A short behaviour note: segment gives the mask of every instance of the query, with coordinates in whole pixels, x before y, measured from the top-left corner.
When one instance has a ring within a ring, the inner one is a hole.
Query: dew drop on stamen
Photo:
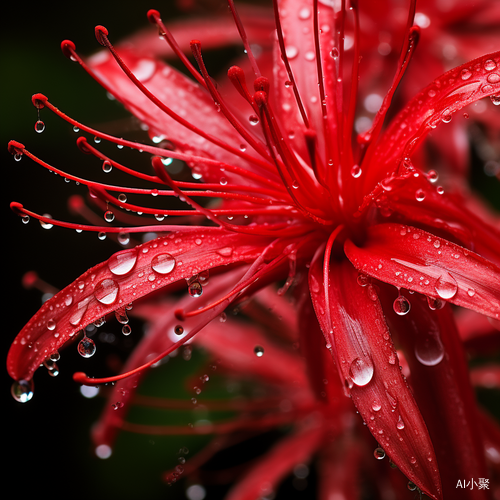
[[[42,133],[45,129],[45,125],[43,121],[39,120],[37,120],[34,127],[36,132],[38,133]]]
[[[112,164],[107,160],[106,159],[103,163],[102,168],[103,172],[108,173],[112,171]]]
[[[114,213],[112,211],[108,210],[104,213],[104,220],[109,223],[113,221],[115,217]]]
[[[11,387],[11,394],[15,400],[21,403],[25,403],[31,400],[33,396],[34,392],[34,385],[32,380],[29,381],[25,380],[20,380],[14,382]]]
[[[81,356],[85,358],[89,358],[95,354],[96,350],[95,342],[91,339],[85,336],[80,340],[80,341],[78,345],[78,352]]]
[[[382,448],[378,447],[374,450],[374,456],[377,460],[381,460],[385,458],[386,454],[384,450]]]

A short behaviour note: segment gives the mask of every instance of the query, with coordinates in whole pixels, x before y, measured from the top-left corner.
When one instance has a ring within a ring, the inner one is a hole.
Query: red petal
[[[411,310],[404,316],[399,316],[394,313],[387,315],[391,330],[395,332],[404,349],[406,359],[409,365],[411,376],[411,387],[425,420],[435,447],[445,498],[464,499],[479,499],[489,497],[485,493],[456,489],[457,478],[468,477],[486,477],[487,473],[484,457],[484,450],[480,430],[477,405],[469,379],[469,374],[465,353],[459,337],[450,306],[439,310],[430,310],[424,296],[413,296]],[[388,304],[387,311],[392,304]]]
[[[345,244],[346,255],[355,267],[364,273],[400,288],[406,288],[434,298],[448,301],[460,306],[468,308],[497,319],[500,318],[500,268],[473,252],[425,231],[413,227],[390,223],[368,227],[366,240],[362,247],[358,247],[348,239]]]
[[[308,461],[311,456],[322,443],[325,437],[325,428],[320,421],[314,420],[302,426],[293,433],[280,441],[264,456],[260,458],[257,463],[250,471],[226,496],[226,500],[254,500],[262,497],[272,492],[282,479],[292,472],[296,465]]]
[[[38,366],[51,354],[87,325],[140,298],[181,279],[189,278],[203,270],[225,265],[252,261],[261,254],[269,240],[251,235],[246,236],[213,228],[202,230],[198,228],[172,233],[130,249],[119,252],[106,261],[92,268],[44,304],[34,317],[28,322],[13,342],[7,360],[8,373],[16,380],[29,380]],[[275,256],[281,252],[283,247],[277,246]]]
[[[485,97],[500,93],[500,53],[496,52],[478,58],[455,68],[442,75],[415,96],[390,124],[380,141],[376,150],[365,181],[365,192],[371,191],[376,184],[396,169],[403,156],[409,156],[414,149],[437,124],[465,106]]]
[[[347,261],[331,262],[329,273],[330,311],[323,311],[331,324],[331,330],[323,333],[330,338],[338,359],[338,367],[349,394],[372,434],[403,473],[423,491],[434,499],[441,499],[441,485],[433,447],[423,418],[399,367],[398,359],[374,286],[361,287],[357,282],[358,274]],[[318,312],[325,306],[324,288],[320,286],[318,291],[311,290],[313,302]],[[320,259],[315,259],[309,272],[321,283],[322,271]],[[327,321],[319,321],[323,326]]]
[[[140,81],[162,102],[178,115],[203,131],[209,131],[210,135],[226,142],[234,147],[239,148],[243,141],[240,136],[221,113],[217,112],[213,99],[207,91],[191,79],[159,60],[141,56],[130,50],[121,49],[118,54]],[[149,127],[149,135],[161,137],[172,142],[180,152],[210,158],[217,158],[220,162],[242,167],[249,166],[247,162],[218,146],[182,125],[159,108],[139,90],[121,69],[110,54],[102,53],[87,61],[97,76],[103,80],[111,92],[132,114]],[[222,173],[218,172],[209,177],[209,171],[199,170],[199,174],[203,175],[204,180],[210,182],[219,182]],[[231,173],[225,172],[224,177],[231,177]],[[202,165],[197,165],[197,169],[201,169]]]

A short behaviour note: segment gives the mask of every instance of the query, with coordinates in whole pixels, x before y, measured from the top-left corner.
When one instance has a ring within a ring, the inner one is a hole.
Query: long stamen
[[[240,233],[271,236],[275,234],[275,232],[271,230],[271,231],[261,226],[253,225],[246,226],[231,224],[216,217],[213,211],[201,206],[193,200],[176,186],[174,182],[165,170],[160,158],[156,157],[152,159],[152,164],[155,171],[160,178],[176,192],[180,199],[181,199],[187,203],[200,213],[205,215],[210,221],[231,231]],[[283,223],[283,234],[287,233],[286,223]]]
[[[153,9],[149,9],[147,16],[150,22],[159,28],[160,36],[167,41],[173,51],[192,75],[198,82],[202,86],[206,88],[206,84],[204,80],[182,51],[171,33],[164,24],[161,19],[159,12]]]
[[[261,75],[257,62],[252,51],[243,25],[234,4],[233,0],[228,0],[229,7],[238,30],[241,39],[255,75],[256,77],[260,77]]]
[[[213,136],[189,122],[169,108],[165,103],[158,99],[142,85],[120,58],[116,61],[123,64],[122,68],[125,73],[138,88],[156,105],[164,112],[179,123],[203,138],[216,145],[247,161],[267,170],[269,169],[269,163],[259,158],[250,155],[246,153],[239,148],[236,148]],[[66,40],[61,43],[62,51],[67,57],[79,63],[86,72],[91,76],[107,91],[113,95],[113,91],[105,81],[98,77],[94,71],[85,63],[77,53],[73,42]],[[105,31],[100,31],[96,29],[99,33],[99,41],[103,40],[102,35]],[[128,103],[133,109],[134,103],[130,100]],[[115,50],[111,55],[119,57]],[[104,30],[106,28],[98,27]]]
[[[280,17],[278,4],[278,0],[273,0],[273,5],[278,41],[280,49],[280,53],[288,75],[289,81],[291,82],[294,95],[299,111],[305,126],[308,130],[310,127],[309,120],[303,103],[296,84],[294,75],[289,61],[287,57]]]
[[[265,159],[269,160],[269,155],[264,145],[245,129],[229,109],[224,100],[213,83],[204,64],[201,51],[201,43],[197,40],[191,40],[191,49],[207,85],[208,90],[211,94],[214,101],[224,115],[235,129],[250,146]]]

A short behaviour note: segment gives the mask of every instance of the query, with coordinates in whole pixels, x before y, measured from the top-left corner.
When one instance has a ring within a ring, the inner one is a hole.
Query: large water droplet
[[[447,300],[451,299],[456,295],[458,288],[457,282],[454,277],[449,274],[448,272],[444,272],[438,279],[435,284],[435,289],[437,293],[442,299]]]
[[[87,310],[89,301],[90,301],[90,297],[88,297],[77,303],[69,319],[70,324],[74,326],[77,326],[81,321],[83,316]]]
[[[119,289],[118,284],[114,280],[110,279],[104,279],[98,284],[96,286],[94,290],[94,297],[101,303],[105,305],[110,305],[116,301]]]
[[[91,339],[85,336],[80,340],[80,341],[78,345],[78,351],[81,356],[85,358],[88,358],[94,355],[96,351],[96,347],[95,342]]]
[[[395,313],[401,316],[405,315],[410,311],[411,305],[407,298],[402,295],[399,295],[395,300],[393,304],[393,309]]]
[[[116,275],[120,276],[128,274],[132,270],[136,263],[137,259],[137,252],[134,248],[117,253],[110,257],[108,261],[108,267],[111,272]]]
[[[159,254],[154,257],[151,262],[151,266],[154,271],[160,274],[169,274],[174,269],[176,262],[174,257],[167,253]]]
[[[32,399],[34,392],[34,385],[32,380],[29,381],[25,380],[20,380],[14,382],[11,387],[11,393],[14,399],[19,402],[25,403]]]
[[[440,363],[444,356],[444,347],[441,341],[438,331],[431,331],[425,332],[420,332],[416,340],[415,347],[415,355],[419,362],[426,366],[434,366]]]
[[[107,210],[104,214],[104,220],[109,223],[113,221],[115,217],[114,213],[111,210]]]
[[[373,364],[369,358],[355,358],[351,363],[349,370],[349,374],[354,384],[358,386],[363,386],[368,384],[371,380],[373,376],[374,370]]]

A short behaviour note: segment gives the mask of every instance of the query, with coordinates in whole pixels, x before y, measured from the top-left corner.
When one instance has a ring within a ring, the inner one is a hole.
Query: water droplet
[[[103,162],[102,169],[105,173],[108,173],[112,171],[112,164],[107,160],[106,160]]]
[[[499,82],[500,80],[500,75],[497,74],[497,73],[493,73],[489,75],[488,74],[487,81],[490,83],[494,84]]]
[[[80,340],[80,341],[78,345],[78,351],[81,356],[85,358],[89,358],[95,354],[96,350],[95,342],[91,339],[85,336]]]
[[[451,113],[448,113],[444,112],[441,118],[443,123],[450,123],[452,119],[452,117]]]
[[[56,327],[56,323],[53,319],[49,319],[47,322],[47,326],[46,324],[48,330],[53,331]]]
[[[490,71],[495,69],[497,67],[495,61],[493,60],[487,60],[484,64],[484,68],[486,71]]]
[[[77,326],[81,321],[83,317],[83,316],[87,310],[89,301],[90,301],[90,297],[88,297],[77,303],[69,319],[70,324],[74,326]]]
[[[490,99],[494,105],[498,106],[499,104],[500,106],[500,95],[498,96],[494,95],[490,95]]]
[[[115,317],[118,322],[123,325],[124,325],[128,324],[129,320],[125,307],[118,308],[120,309],[115,310]]]
[[[467,80],[472,76],[472,72],[468,69],[463,69],[461,72],[461,76],[462,80]]]
[[[440,363],[444,356],[444,347],[441,341],[438,331],[431,330],[427,332],[420,332],[416,340],[415,347],[415,355],[419,362],[426,366],[434,366]]]
[[[454,297],[457,293],[458,287],[456,280],[447,271],[438,278],[435,284],[435,289],[438,295],[444,300],[448,300]]]
[[[188,292],[190,296],[196,298],[202,295],[203,291],[202,285],[199,281],[195,279],[195,280],[189,283],[188,288]]]
[[[373,411],[379,411],[381,409],[381,405],[380,402],[376,401],[373,401],[372,406]]]
[[[404,429],[405,425],[400,415],[398,421],[396,425],[397,429],[401,430]]]
[[[427,300],[429,308],[432,310],[439,310],[439,309],[443,308],[445,303],[440,299],[428,296],[427,295]]]
[[[163,275],[168,274],[173,271],[176,264],[175,258],[171,255],[167,253],[162,253],[164,254],[159,254],[153,257],[151,264],[152,269],[156,272]]]
[[[475,289],[473,288],[469,288],[467,291],[468,296],[473,297],[475,294]]]
[[[118,201],[122,203],[126,203],[127,202],[127,198],[126,194],[122,194],[124,193],[120,194],[119,193],[118,200]]]
[[[42,133],[45,129],[45,125],[43,121],[39,120],[37,120],[34,127],[36,132],[38,133]]]
[[[360,165],[354,165],[351,170],[351,176],[354,178],[359,178],[362,172],[362,169],[358,166]]]
[[[182,325],[176,325],[174,328],[174,333],[177,335],[183,335],[184,333],[184,329]]]
[[[132,270],[136,263],[137,259],[137,253],[136,249],[129,249],[121,252],[116,253],[109,258],[108,263],[108,268],[114,275],[121,276],[128,274]]]
[[[262,346],[258,345],[254,347],[254,352],[257,357],[262,357],[264,353],[264,348]]]
[[[288,59],[294,59],[298,54],[298,49],[294,46],[287,46],[286,49],[286,55]]]
[[[410,311],[411,305],[407,298],[402,295],[399,295],[395,300],[393,304],[393,309],[395,313],[401,316],[405,315]]]
[[[116,301],[119,289],[118,284],[114,280],[110,279],[104,279],[95,286],[94,291],[94,296],[101,304],[108,305],[112,304]]]
[[[408,481],[407,486],[408,490],[413,491],[414,491],[418,488],[417,487],[412,481]]]
[[[355,358],[351,363],[349,370],[349,374],[354,384],[358,386],[364,386],[368,384],[371,380],[373,376],[374,370],[373,364],[369,358],[361,359],[363,358]]]
[[[25,380],[20,380],[14,382],[11,387],[11,394],[15,400],[21,403],[25,403],[31,400],[33,396],[34,392],[34,385],[32,380],[29,381]]]
[[[130,325],[127,324],[122,326],[122,330],[121,330],[123,335],[126,336],[130,335],[132,330],[130,326]]]
[[[377,447],[374,451],[374,456],[377,460],[381,460],[385,458],[386,454],[384,450],[380,447]]]
[[[104,214],[104,220],[109,223],[113,221],[115,217],[114,213],[110,210],[107,210]]]
[[[339,51],[337,47],[335,47],[331,50],[330,54],[332,58],[337,59],[339,56]]]

